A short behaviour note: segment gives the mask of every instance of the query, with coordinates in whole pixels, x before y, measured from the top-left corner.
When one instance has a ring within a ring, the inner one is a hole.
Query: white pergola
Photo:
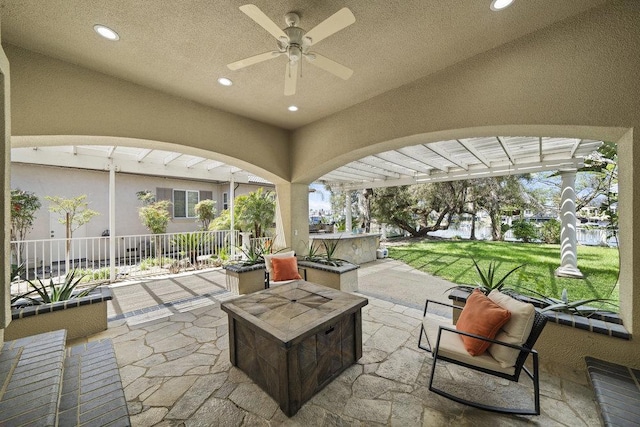
[[[575,172],[584,165],[584,159],[598,149],[602,141],[571,138],[504,136],[491,136],[440,141],[409,146],[367,156],[344,165],[320,177],[317,181],[340,191],[351,191],[361,189],[521,174],[553,170],[559,171],[562,177],[561,216],[562,223],[561,244],[561,265],[556,274],[573,277],[583,277],[577,266],[576,214],[575,209]],[[13,162],[110,171],[110,229],[115,231],[115,173],[119,172],[230,183],[231,210],[235,183],[271,183],[241,169],[215,159],[172,151],[109,145],[78,145],[56,146],[41,145],[29,147],[13,148],[11,154]],[[347,221],[350,222],[350,204],[347,204]]]
[[[576,170],[584,165],[584,159],[601,145],[602,141],[568,138],[524,137],[511,137],[493,136],[441,141],[410,146],[371,155],[349,163],[322,176],[318,181],[333,187],[349,190],[467,179],[520,174],[552,170]]]

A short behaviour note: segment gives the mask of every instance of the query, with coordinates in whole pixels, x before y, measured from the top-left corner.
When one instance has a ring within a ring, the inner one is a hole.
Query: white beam
[[[426,159],[418,158],[411,153],[411,149],[415,147],[406,147],[394,151],[408,158],[419,165],[424,165],[428,168],[419,168],[423,172],[430,172],[431,169],[439,169],[445,172],[447,171],[447,168],[443,166],[436,163],[431,162],[424,160]]]
[[[134,159],[117,159],[114,164],[120,172],[137,174],[179,178],[197,179],[207,181],[228,181],[229,173],[228,168],[220,168],[214,171],[196,168],[188,170],[183,166],[178,164],[169,164],[165,166],[160,163],[140,163]],[[12,162],[29,163],[73,168],[108,171],[109,165],[107,159],[94,156],[75,155],[65,152],[42,149],[35,151],[28,149],[12,149]],[[236,183],[240,180],[248,181],[246,174],[240,178],[236,177]]]
[[[496,137],[497,140],[502,148],[502,149],[507,156],[512,165],[516,163],[513,155],[511,151],[501,137]]]
[[[215,161],[210,161],[206,168],[207,170],[211,170],[225,165],[223,162]]]
[[[445,150],[437,146],[437,143],[432,143],[430,144],[423,144],[424,147],[432,151],[446,160],[455,165],[463,169],[468,170],[469,167],[468,164],[455,160],[452,155]]]
[[[163,163],[165,166],[169,165],[169,164],[178,158],[183,154],[181,153],[177,153],[175,152],[170,154],[164,158]]]
[[[110,146],[108,149],[107,154],[107,158],[111,159],[117,147],[115,146]]]
[[[142,162],[144,159],[144,158],[148,156],[152,151],[151,149],[143,149],[138,155],[136,159],[138,162]]]
[[[192,159],[185,163],[187,168],[191,168],[196,165],[203,162],[208,159],[202,158],[197,157],[193,159]]]

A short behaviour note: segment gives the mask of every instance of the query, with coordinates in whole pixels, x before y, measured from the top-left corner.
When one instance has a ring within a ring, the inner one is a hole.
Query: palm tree
[[[243,230],[252,230],[254,237],[262,237],[267,229],[273,226],[275,218],[275,195],[270,191],[264,191],[262,187],[246,195],[242,195],[236,198],[235,215]]]

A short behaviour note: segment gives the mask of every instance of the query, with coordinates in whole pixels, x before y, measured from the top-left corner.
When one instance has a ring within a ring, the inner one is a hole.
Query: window
[[[223,194],[223,210],[229,209],[228,208],[228,194],[229,193],[225,192]]]
[[[179,190],[173,190],[173,213],[175,218],[196,218],[195,210],[195,206],[199,201],[199,191]]]

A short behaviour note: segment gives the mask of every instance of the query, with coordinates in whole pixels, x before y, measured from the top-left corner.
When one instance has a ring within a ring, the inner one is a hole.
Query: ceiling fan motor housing
[[[305,32],[302,28],[291,26],[284,29],[283,30],[289,39],[286,49],[289,59],[293,62],[300,60],[302,56],[305,52],[305,47],[303,39]]]

